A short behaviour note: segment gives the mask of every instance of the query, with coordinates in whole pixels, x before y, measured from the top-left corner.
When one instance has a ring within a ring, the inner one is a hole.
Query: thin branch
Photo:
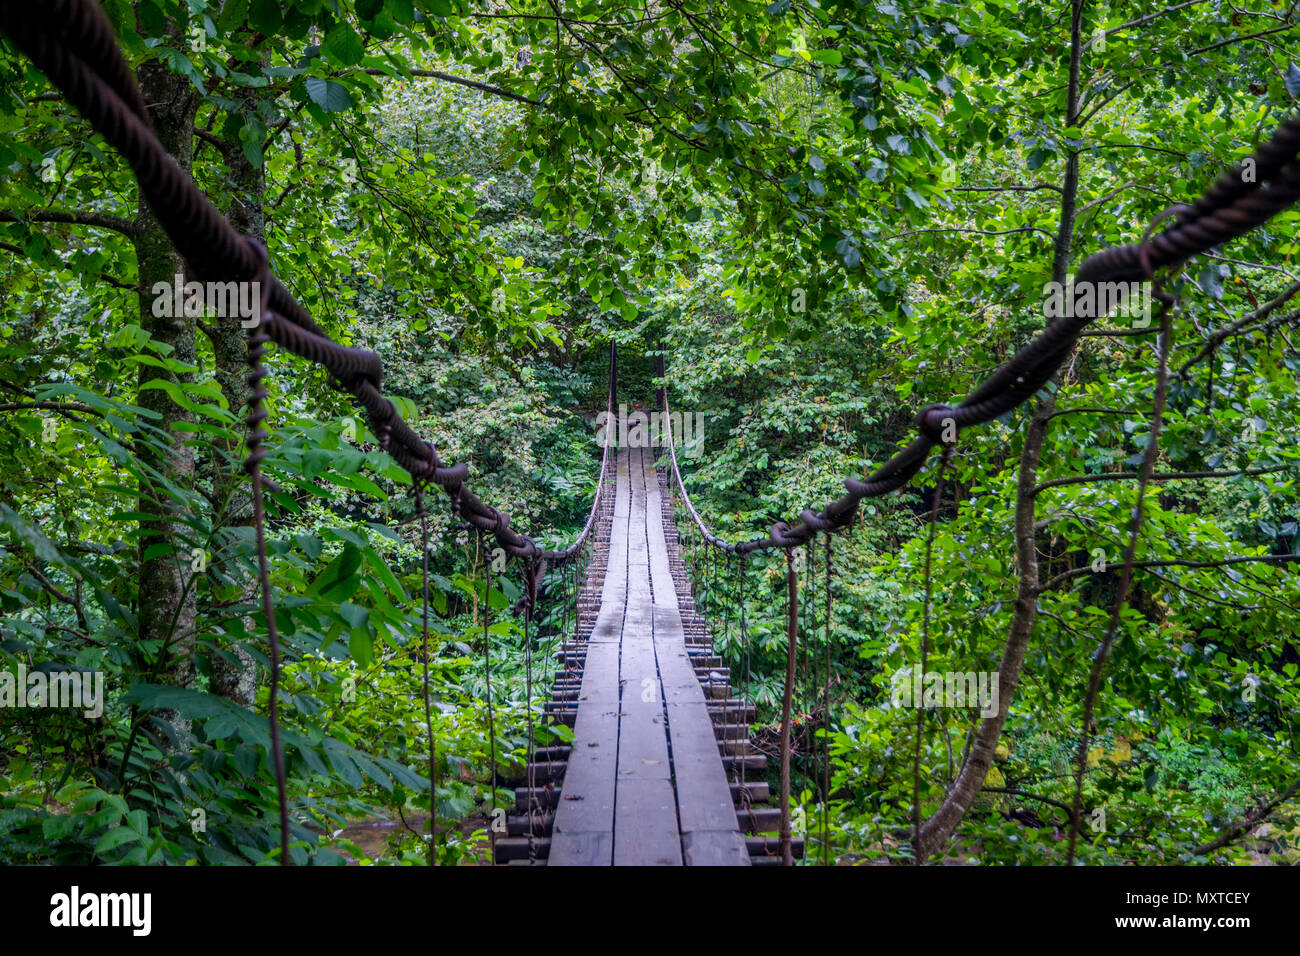
[[[980,789],[984,792],[1005,794],[1035,800],[1055,807],[1067,813],[1067,823],[1071,816],[1071,808],[1064,803],[1055,799],[1016,788],[991,786],[986,785]]]
[[[27,403],[8,403],[0,404],[0,412],[11,411],[38,410],[46,410],[64,414],[72,412],[79,412],[91,414],[102,417],[102,413],[97,410],[79,403],[42,401],[35,401]],[[69,414],[75,421],[81,421]]]
[[[1143,144],[1135,144],[1131,143],[1121,144],[1104,144],[1092,144],[1085,148],[1094,150],[1109,149],[1134,149],[1147,150],[1175,156],[1183,159],[1187,159],[1187,154],[1171,149]]]
[[[540,101],[485,83],[458,76],[437,70],[423,69],[413,69],[406,72],[415,77],[432,78],[459,85],[484,93],[535,107],[541,107],[545,105]],[[393,76],[395,71],[377,68],[365,68],[359,71],[370,75]]]
[[[0,210],[0,222],[39,222],[84,225],[112,230],[133,238],[140,233],[140,226],[134,221],[110,214],[83,210],[31,210],[20,212],[9,210]]]
[[[133,283],[126,282],[111,275],[100,274],[96,277],[107,284],[121,289],[133,292],[137,291],[137,287]],[[26,251],[11,243],[0,241],[0,249],[21,257],[30,259],[31,257]],[[65,262],[64,267],[68,268]]]
[[[1150,480],[1155,481],[1218,478],[1241,476],[1253,476],[1284,471],[1287,465],[1273,466],[1240,470],[1222,471],[1170,472],[1153,474]],[[1034,487],[1035,494],[1050,488],[1069,485],[1102,481],[1133,480],[1139,477],[1138,472],[1117,472],[1092,475],[1079,475],[1049,480]]]
[[[956,233],[994,236],[1029,233],[1038,233],[1054,240],[1054,236],[1048,231],[1036,227],[1024,226],[1006,230],[983,230],[960,227],[947,227],[925,228],[907,231],[883,237],[878,241],[887,241],[927,233]]]
[[[1106,408],[1096,407],[1073,407],[1075,408],[1060,409],[1053,412],[1048,418],[1053,418],[1065,415],[1078,413],[1101,414],[1137,414],[1134,411],[1125,409]]]
[[[1255,269],[1277,272],[1296,282],[1300,282],[1296,274],[1285,268],[1277,265],[1254,262],[1232,258],[1208,252],[1198,253],[1199,257]]]
[[[963,192],[1001,192],[1005,191],[1018,192],[1028,192],[1048,190],[1060,193],[1063,191],[1061,187],[1053,184],[1035,184],[1027,186],[1020,185],[980,187],[972,186],[963,186],[953,187],[948,191]]]
[[[1134,568],[1173,567],[1215,568],[1244,563],[1286,563],[1300,561],[1300,555],[1258,555],[1254,556],[1238,556],[1216,560],[1172,559],[1158,559],[1134,561],[1130,564]],[[1039,588],[1040,593],[1055,589],[1057,585],[1068,579],[1082,575],[1095,573],[1090,565],[1059,573]]]
[[[1229,38],[1188,52],[1187,56],[1194,56],[1230,45],[1237,42],[1242,42],[1257,39],[1266,36],[1295,29],[1295,25],[1289,23],[1282,26],[1251,34]]]
[[[1082,49],[1087,50],[1100,38],[1105,38],[1130,28],[1143,25],[1155,19],[1196,4],[1206,2],[1206,0],[1188,0],[1180,4],[1168,6],[1163,9],[1133,19],[1096,35],[1084,44]]]
[[[1217,838],[1193,850],[1193,855],[1204,855],[1227,846],[1234,842],[1251,829],[1260,824],[1273,812],[1284,803],[1293,798],[1300,790],[1300,777],[1282,793],[1256,810],[1247,814],[1245,819],[1225,828]]]
[[[1211,334],[1199,352],[1180,367],[1177,373],[1180,379],[1185,379],[1189,369],[1216,350],[1221,343],[1248,323],[1265,317],[1300,292],[1300,281],[1296,281],[1276,297],[1235,323],[1225,326]]]

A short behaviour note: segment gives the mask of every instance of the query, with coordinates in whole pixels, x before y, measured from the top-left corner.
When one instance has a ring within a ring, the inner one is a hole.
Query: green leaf
[[[360,37],[345,20],[338,20],[330,30],[322,44],[322,53],[329,59],[343,66],[351,66],[360,62],[364,56],[364,46]]]
[[[361,551],[352,544],[346,544],[343,549],[312,584],[310,590],[329,601],[344,601],[354,593],[359,579],[356,573],[362,561]]]
[[[313,77],[305,79],[306,91],[311,100],[325,112],[341,112],[349,109],[353,106],[350,94],[346,88],[334,81]]]
[[[319,536],[310,534],[295,534],[294,539],[299,548],[312,560],[319,558],[322,552],[323,542]]]
[[[281,26],[282,18],[279,0],[252,0],[249,21],[252,26],[261,33],[269,36],[275,34]]]
[[[1219,264],[1211,263],[1200,271],[1197,278],[1198,285],[1207,295],[1216,300],[1222,299],[1224,293]]]
[[[369,667],[374,661],[373,646],[373,636],[367,628],[355,628],[350,631],[349,642],[349,652],[352,658],[363,667]]]
[[[145,841],[148,837],[148,820],[146,812],[141,809],[130,811],[126,816],[126,824]]]
[[[100,856],[127,843],[140,842],[140,835],[127,826],[119,826],[109,830],[99,839],[93,851],[95,856]]]
[[[63,566],[67,563],[56,546],[32,524],[7,506],[0,502],[0,530],[5,530],[9,532],[10,539],[18,543],[26,544],[41,561]]]

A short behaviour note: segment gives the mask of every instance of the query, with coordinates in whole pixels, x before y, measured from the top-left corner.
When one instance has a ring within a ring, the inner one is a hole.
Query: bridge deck
[[[609,556],[599,613],[588,644],[575,721],[572,749],[554,822],[548,865],[749,865],[750,859],[741,832],[704,694],[689,659],[675,588],[670,574],[658,483],[651,454],[639,448],[619,451]]]

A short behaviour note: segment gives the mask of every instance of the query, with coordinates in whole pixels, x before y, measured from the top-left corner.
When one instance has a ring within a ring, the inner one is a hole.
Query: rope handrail
[[[433,482],[445,490],[457,511],[475,527],[491,534],[508,554],[533,562],[565,563],[574,557],[592,530],[595,504],[578,539],[562,550],[543,550],[532,538],[510,528],[510,516],[481,500],[467,485],[467,464],[444,465],[433,444],[421,438],[380,390],[384,363],[375,351],[338,344],[318,326],[309,313],[269,271],[261,244],[240,235],[167,151],[153,131],[141,93],[104,12],[90,0],[51,0],[42,4],[0,4],[0,28],[126,160],[161,227],[197,278],[261,282],[261,314],[257,331],[281,347],[326,368],[335,386],[348,391],[366,411],[381,446],[418,482]],[[257,420],[249,442],[251,459],[262,454],[255,446],[266,436]],[[609,448],[605,449],[596,494],[601,495]],[[611,363],[609,408],[612,412],[614,369]]]
[[[731,545],[712,531],[695,508],[684,484],[675,452],[675,442],[670,430],[667,444],[669,452],[673,477],[683,504],[693,522],[706,540],[715,546],[727,550],[736,550]],[[666,383],[660,387],[661,406],[665,422],[671,422]],[[658,363],[660,378],[664,377],[664,358],[661,350]]]
[[[807,544],[819,533],[846,526],[863,498],[879,497],[906,485],[923,466],[935,446],[952,446],[958,430],[993,420],[1020,405],[1044,386],[1065,361],[1084,329],[1098,317],[1096,308],[1056,318],[954,407],[939,403],[924,407],[916,418],[917,437],[864,479],[846,478],[846,494],[819,509],[804,508],[796,525],[781,520],[771,525],[768,536],[731,543],[712,532],[689,500],[670,440],[670,461],[689,516],[708,542],[722,550],[743,555],[760,550],[787,549]],[[1177,205],[1161,215],[1177,214],[1179,221],[1160,233],[1136,243],[1106,248],[1086,258],[1075,275],[1075,288],[1150,279],[1156,270],[1172,266],[1249,232],[1300,199],[1300,115],[1283,122],[1253,156],[1224,174],[1191,205]],[[666,381],[661,389],[664,414],[669,412]]]
[[[560,552],[544,552],[543,557],[553,555],[549,559],[562,564],[576,554],[592,533],[596,522],[600,505],[605,489],[612,430],[608,426],[608,422],[612,419],[617,378],[617,343],[611,342],[609,348],[609,368],[606,419],[607,426],[604,432],[601,463],[597,485],[593,497],[593,501],[583,528],[576,539]]]

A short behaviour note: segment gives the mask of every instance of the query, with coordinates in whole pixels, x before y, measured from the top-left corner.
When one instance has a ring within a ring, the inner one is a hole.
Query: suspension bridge
[[[867,477],[845,479],[847,494],[821,508],[804,509],[795,523],[776,522],[766,536],[731,543],[712,531],[690,502],[671,443],[666,446],[668,471],[657,471],[651,450],[606,448],[595,500],[580,536],[564,550],[546,550],[510,526],[510,518],[472,493],[465,464],[447,465],[380,391],[384,365],[376,353],[334,342],[272,273],[264,243],[238,234],[169,154],[152,130],[146,105],[106,16],[92,0],[49,0],[41,4],[0,4],[0,28],[129,163],[145,198],[195,279],[259,283],[261,319],[249,337],[250,398],[247,469],[253,493],[260,590],[271,661],[269,707],[272,755],[279,793],[282,865],[289,865],[289,812],[277,709],[280,653],[268,568],[261,468],[268,439],[264,355],[269,342],[321,366],[366,410],[377,442],[410,474],[426,539],[425,488],[440,487],[460,519],[494,541],[525,568],[524,617],[531,623],[549,573],[582,577],[576,626],[559,651],[561,667],[544,713],[573,727],[573,741],[565,746],[534,747],[531,718],[526,776],[504,836],[492,838],[497,862],[547,862],[551,865],[737,865],[792,862],[803,848],[791,831],[789,788],[793,691],[799,632],[794,550],[847,526],[861,500],[899,490],[922,469],[934,448],[951,449],[959,430],[988,422],[1028,401],[1057,373],[1096,314],[1074,313],[1054,319],[957,405],[933,404],[918,413],[915,438]],[[759,550],[784,551],[788,565],[787,665],[780,721],[780,788],[774,809],[755,806],[773,798],[761,777],[767,762],[748,740],[753,707],[736,693],[691,597],[680,552],[673,497],[677,496],[685,526],[706,547],[740,560]],[[1104,249],[1080,263],[1075,286],[1150,279],[1259,226],[1300,198],[1300,118],[1292,118],[1243,163],[1224,173],[1196,202],[1167,210],[1175,223],[1132,244]],[[1144,489],[1154,466],[1165,392],[1172,297],[1159,290],[1161,347],[1155,406],[1135,512],[1114,605],[1107,648],[1131,583]],[[943,839],[970,806],[951,797],[915,836],[922,850]],[[1019,663],[1001,670],[1001,698],[1011,700]],[[424,645],[428,660],[428,547],[424,548]],[[980,738],[970,764],[987,768],[993,744]],[[610,409],[616,385],[611,348]],[[429,778],[437,783],[432,748]]]
[[[528,766],[529,786],[516,791],[517,807],[524,814],[511,820],[511,831],[526,834],[495,841],[497,862],[546,859],[552,865],[748,865],[752,862],[779,862],[779,841],[742,833],[778,829],[780,812],[754,806],[768,799],[769,786],[760,779],[768,760],[748,741],[753,705],[733,697],[728,669],[713,651],[708,628],[696,612],[679,549],[666,475],[654,468],[654,454],[646,448],[624,448],[616,455],[614,492],[595,539],[600,559],[589,578],[589,591],[597,596],[596,606],[579,623],[574,642],[560,651],[562,667],[546,712],[573,727],[573,744],[536,752]],[[803,841],[795,839],[790,849],[800,855]]]

